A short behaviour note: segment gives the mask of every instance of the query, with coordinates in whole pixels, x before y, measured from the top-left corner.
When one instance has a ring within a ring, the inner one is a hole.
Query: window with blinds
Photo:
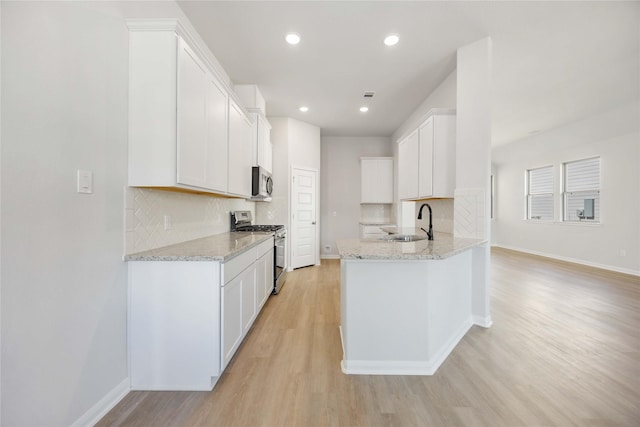
[[[554,220],[553,191],[553,166],[548,166],[540,168],[527,170],[527,213],[526,218],[530,220]]]
[[[563,217],[564,221],[577,221],[600,222],[600,157],[588,159],[570,162],[563,164],[564,176],[564,187],[563,191],[564,211]]]

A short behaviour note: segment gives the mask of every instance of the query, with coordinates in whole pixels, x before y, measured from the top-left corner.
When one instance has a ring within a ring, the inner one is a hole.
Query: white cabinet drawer
[[[253,247],[232,259],[222,264],[222,286],[224,286],[244,270],[256,261],[257,257],[257,247]]]
[[[271,238],[266,241],[261,243],[257,246],[257,258],[260,258],[266,253],[274,247],[274,243],[273,238]]]
[[[272,237],[254,247],[249,249],[236,257],[222,264],[222,287],[247,268],[263,255],[273,248],[274,244]]]

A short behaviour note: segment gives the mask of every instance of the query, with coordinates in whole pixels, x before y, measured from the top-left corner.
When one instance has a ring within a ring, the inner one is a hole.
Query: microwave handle
[[[266,181],[266,190],[268,195],[270,195],[272,194],[273,186],[273,181],[271,177],[268,177]]]

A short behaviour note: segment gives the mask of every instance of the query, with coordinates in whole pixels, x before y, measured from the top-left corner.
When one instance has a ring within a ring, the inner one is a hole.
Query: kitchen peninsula
[[[424,375],[433,374],[473,324],[484,324],[475,320],[472,310],[472,301],[474,274],[482,273],[480,263],[474,262],[475,250],[483,251],[487,240],[455,238],[452,234],[436,233],[434,240],[402,242],[374,239],[346,239],[337,242],[341,263],[341,334],[343,349],[342,371],[349,374]]]

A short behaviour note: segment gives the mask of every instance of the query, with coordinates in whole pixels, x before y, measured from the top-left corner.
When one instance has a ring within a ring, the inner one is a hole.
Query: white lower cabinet
[[[220,262],[164,261],[129,261],[129,300],[127,321],[130,376],[132,390],[211,390],[221,374],[220,353]]]
[[[131,388],[135,390],[211,390],[241,344],[271,292],[273,285],[273,237],[223,263],[216,261],[135,261],[129,262],[128,340]]]
[[[242,309],[243,335],[247,333],[256,317],[256,271],[258,268],[258,263],[255,263],[242,274]]]
[[[274,280],[274,259],[273,248],[260,257],[257,264],[256,273],[256,297],[257,311],[259,311],[266,302],[268,298],[272,293]]]
[[[222,264],[223,285],[221,289],[221,347],[222,351],[221,360],[221,370],[225,368],[237,350],[246,334],[250,329],[266,299],[264,293],[266,282],[264,262],[268,259],[273,263],[273,239],[270,239],[247,251],[226,263]],[[271,285],[273,287],[273,277],[270,277]]]
[[[241,342],[243,335],[243,326],[242,311],[243,301],[242,296],[243,286],[242,281],[244,276],[240,275],[221,288],[221,332],[222,354],[222,361],[221,368],[224,369],[235,353]]]

